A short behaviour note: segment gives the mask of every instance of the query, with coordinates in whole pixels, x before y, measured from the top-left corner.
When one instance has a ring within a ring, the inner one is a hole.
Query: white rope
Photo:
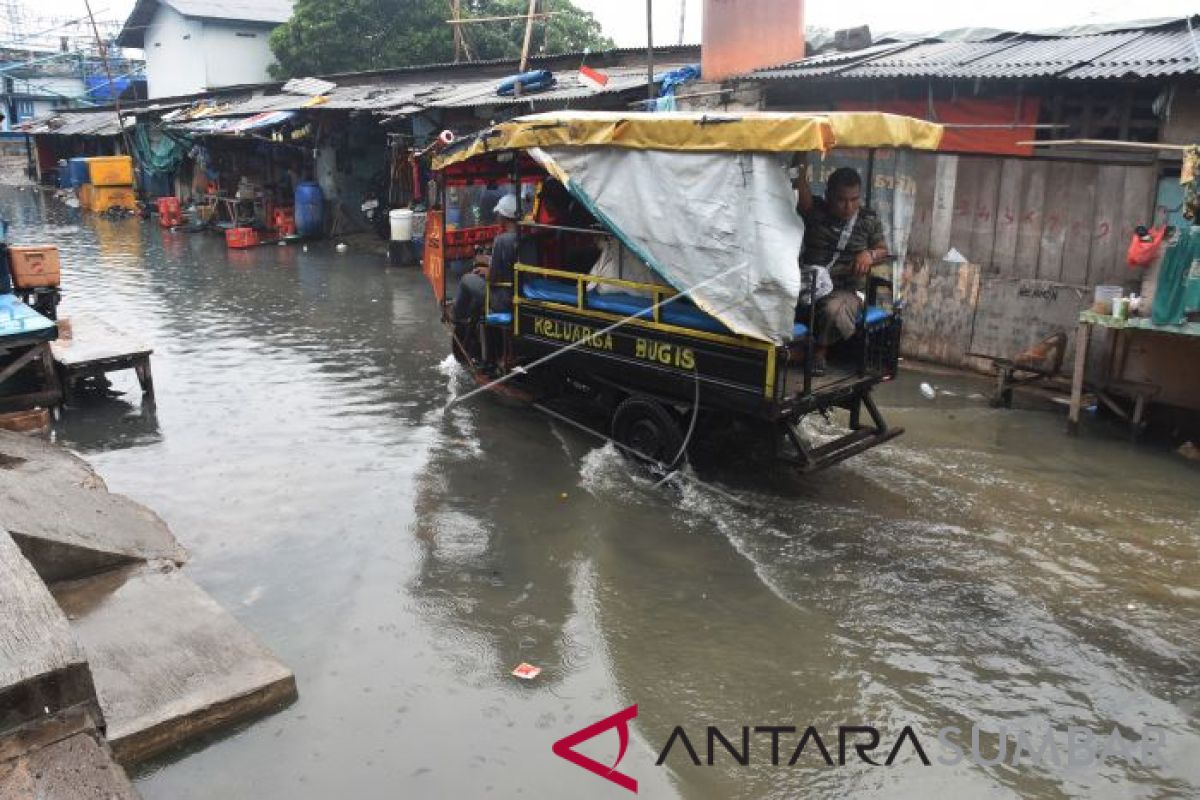
[[[464,395],[452,398],[443,409],[444,414],[455,406],[481,393],[492,389],[512,379],[567,353],[584,346],[591,340],[605,335],[645,316],[647,312],[652,312],[680,299],[688,297],[695,291],[717,280],[749,267],[747,262],[706,279],[685,291],[668,298],[634,314],[619,320],[608,327],[580,339],[522,367],[518,367],[507,374],[475,389]]]

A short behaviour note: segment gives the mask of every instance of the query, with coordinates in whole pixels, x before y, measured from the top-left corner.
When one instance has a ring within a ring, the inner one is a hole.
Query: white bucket
[[[412,239],[413,219],[413,213],[411,209],[403,208],[405,209],[394,209],[390,211],[389,216],[391,239],[393,241],[408,241]]]

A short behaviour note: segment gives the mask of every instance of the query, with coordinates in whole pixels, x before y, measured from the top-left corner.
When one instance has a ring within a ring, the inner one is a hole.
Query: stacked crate
[[[103,212],[115,207],[131,211],[136,210],[136,195],[134,189],[133,163],[131,156],[106,156],[88,158],[89,187],[87,207],[94,212]],[[83,192],[81,190],[81,202],[84,202]]]

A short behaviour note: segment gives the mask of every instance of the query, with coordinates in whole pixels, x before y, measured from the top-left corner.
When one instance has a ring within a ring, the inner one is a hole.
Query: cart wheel
[[[612,422],[613,439],[633,451],[626,454],[640,460],[658,462],[672,468],[683,444],[683,433],[673,415],[659,403],[649,398],[633,396],[624,400],[614,412]]]

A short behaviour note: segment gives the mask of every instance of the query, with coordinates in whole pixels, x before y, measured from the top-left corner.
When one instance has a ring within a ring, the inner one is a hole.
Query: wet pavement
[[[1200,795],[1200,469],[1167,450],[1131,446],[1100,426],[1078,440],[1065,437],[1061,411],[988,409],[985,381],[908,375],[880,393],[884,410],[907,435],[814,479],[730,464],[678,489],[654,489],[607,447],[525,409],[484,397],[441,413],[448,399],[468,385],[450,364],[427,286],[416,270],[385,269],[380,255],[325,244],[228,251],[217,234],[163,232],[148,223],[83,216],[45,193],[1,189],[0,206],[16,243],[53,242],[63,251],[65,315],[87,310],[154,344],[157,409],[141,409],[133,373],[114,378],[123,398],[84,400],[57,425],[55,437],[90,460],[111,487],[157,510],[192,555],[188,573],[296,671],[300,700],[280,712],[146,765],[134,775],[146,798],[620,797],[625,791],[551,754],[553,741],[636,703],[630,748],[620,766],[648,797],[1179,797]],[[1004,765],[942,764],[938,730],[953,725],[969,757],[972,724],[981,727],[981,757],[995,759],[998,730],[1055,728],[1062,764],[1011,766],[1013,737]],[[1156,765],[1113,754],[1098,765],[1067,765],[1067,725],[1134,739],[1150,725],[1167,741]],[[846,765],[838,765],[838,726],[871,725],[881,732],[880,762],[909,725],[934,763],[926,767],[907,743],[891,767],[864,765],[848,743]],[[780,735],[780,766],[770,764],[770,734],[751,732],[751,764],[742,767],[717,743],[714,767],[705,764],[710,724],[740,748],[742,726],[793,726]],[[791,767],[787,762],[807,725],[816,726],[831,754],[831,768],[811,743]],[[677,741],[662,767],[654,762],[676,726],[683,726],[702,764],[695,766]],[[610,764],[617,754],[611,731],[579,749]],[[544,668],[531,683],[508,675],[522,661]],[[917,388],[926,379],[946,392],[929,402]]]

